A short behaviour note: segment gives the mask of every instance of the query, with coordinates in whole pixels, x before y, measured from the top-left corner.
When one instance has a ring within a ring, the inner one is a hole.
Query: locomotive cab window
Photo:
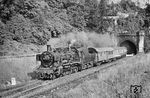
[[[100,53],[103,55],[101,56],[105,55],[105,51]]]
[[[100,56],[102,56],[102,52],[99,52]]]
[[[108,51],[108,54],[111,55],[112,53],[112,51]]]

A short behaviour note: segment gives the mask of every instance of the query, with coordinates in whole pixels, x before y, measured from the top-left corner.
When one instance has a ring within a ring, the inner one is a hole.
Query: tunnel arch
[[[127,49],[127,54],[137,54],[137,50],[136,46],[133,42],[129,40],[126,40],[120,43],[121,48],[122,47],[126,47]]]

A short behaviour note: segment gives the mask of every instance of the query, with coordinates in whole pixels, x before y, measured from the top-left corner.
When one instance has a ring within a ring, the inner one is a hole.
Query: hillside
[[[99,2],[96,0],[40,0],[1,0],[0,3],[0,54],[1,56],[8,55],[12,55],[25,54],[41,52],[44,45],[46,45],[49,40],[52,39],[54,32],[55,32],[59,35],[63,35],[65,34],[83,31],[94,31],[98,33],[103,34],[107,32],[107,31],[115,33],[121,32],[125,30],[127,30],[130,32],[134,33],[138,31],[143,23],[143,14],[140,13],[145,11],[137,6],[130,0],[126,1],[127,0],[121,0],[121,2],[117,4],[112,3],[108,5],[106,1],[107,0],[102,0]],[[118,12],[125,13],[129,14],[129,17],[124,19],[120,18],[118,21],[118,26],[115,26],[113,20],[109,19],[110,20],[105,20],[101,17],[111,15],[118,15]],[[134,14],[137,13],[137,15]]]

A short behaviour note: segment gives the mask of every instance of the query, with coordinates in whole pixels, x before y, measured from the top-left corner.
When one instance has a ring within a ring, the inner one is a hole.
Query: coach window
[[[115,48],[114,53],[115,54],[117,54],[117,50]]]
[[[106,51],[101,52],[103,53],[104,56],[106,53]]]
[[[119,50],[118,50],[120,54],[121,52],[120,48]]]
[[[119,50],[117,48],[117,53],[119,53]]]
[[[102,52],[98,52],[99,56],[102,56]]]
[[[116,53],[118,53],[118,50],[116,48]]]
[[[100,52],[100,56],[104,55],[102,53],[104,52]]]
[[[113,54],[113,51],[108,52],[111,54],[109,55]]]
[[[102,56],[106,53],[103,52],[101,52],[101,56]]]
[[[109,56],[111,53],[111,51],[108,51]]]
[[[117,53],[119,53],[120,52],[118,48]]]
[[[119,50],[121,51],[122,54],[123,52],[123,50]]]
[[[107,51],[109,55],[111,55],[111,51]]]
[[[106,55],[109,54],[109,51],[105,51]]]
[[[108,51],[106,51],[106,54],[110,54],[110,52]]]
[[[113,51],[111,51],[111,54],[113,54]]]

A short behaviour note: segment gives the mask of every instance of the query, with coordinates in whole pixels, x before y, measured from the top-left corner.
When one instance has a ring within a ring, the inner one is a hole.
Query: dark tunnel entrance
[[[127,48],[127,54],[135,54],[133,55],[137,54],[137,52],[136,47],[134,43],[128,40],[125,41],[120,44],[120,46],[124,47],[123,46]]]

